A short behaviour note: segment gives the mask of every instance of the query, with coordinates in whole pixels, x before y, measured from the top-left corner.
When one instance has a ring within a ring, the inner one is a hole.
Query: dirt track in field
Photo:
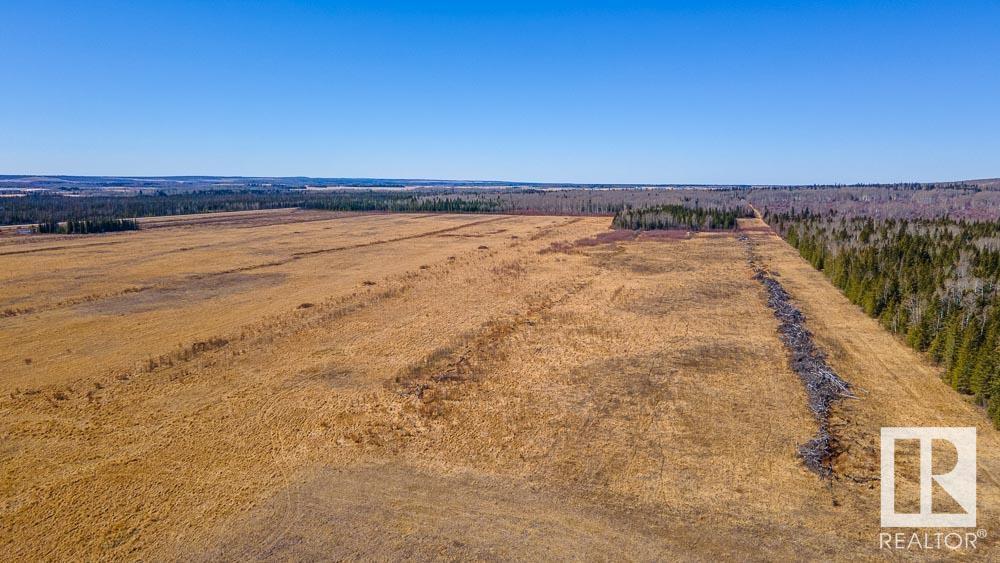
[[[798,304],[835,370],[865,393],[835,409],[834,424],[844,448],[829,484],[804,468],[795,451],[816,429],[802,385],[791,369],[763,293],[732,234],[614,241],[605,218],[414,215],[347,216],[285,211],[207,219],[178,218],[137,233],[0,243],[0,253],[30,248],[44,252],[5,255],[0,309],[23,311],[0,319],[0,468],[0,550],[18,559],[301,559],[357,557],[398,558],[777,559],[878,557],[878,427],[892,425],[979,425],[980,522],[998,522],[1000,443],[979,412],[936,379],[936,371],[868,319],[761,224],[745,222],[759,252]],[[996,554],[988,537],[975,555]]]

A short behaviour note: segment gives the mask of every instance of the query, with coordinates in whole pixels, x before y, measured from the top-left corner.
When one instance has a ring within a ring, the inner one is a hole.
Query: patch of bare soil
[[[287,275],[277,272],[253,273],[234,272],[221,275],[187,279],[146,288],[141,291],[134,291],[87,301],[76,306],[77,313],[88,315],[125,315],[172,308],[182,305],[189,306],[200,301],[209,301],[236,292],[248,292],[258,288],[273,287],[281,284]]]
[[[321,468],[301,482],[291,485],[285,494],[270,499],[225,532],[211,549],[183,552],[175,558],[188,561],[251,560],[340,560],[344,559],[389,560],[409,559],[484,560],[526,560],[550,557],[613,558],[622,551],[637,559],[654,560],[682,538],[667,536],[658,537],[650,525],[637,526],[601,506],[584,502],[567,502],[566,497],[541,488],[512,483],[506,479],[470,472],[443,475],[416,467],[396,463],[339,470]]]

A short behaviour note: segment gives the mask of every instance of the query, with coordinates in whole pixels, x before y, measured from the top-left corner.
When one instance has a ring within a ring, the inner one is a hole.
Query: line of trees
[[[467,199],[460,197],[428,197],[408,196],[400,197],[394,193],[388,197],[384,194],[379,193],[375,195],[365,196],[352,195],[344,197],[332,197],[304,202],[301,207],[306,208],[339,211],[375,211],[398,212],[434,212],[457,213],[489,213],[496,212],[500,206],[498,201],[487,199]]]
[[[944,379],[959,392],[974,395],[996,425],[1000,427],[1000,234],[1000,221],[957,221],[950,219],[880,219],[869,217],[844,217],[832,212],[792,211],[768,215],[768,220],[802,256],[823,272],[853,302],[891,331],[944,367]]]
[[[638,208],[624,209],[615,214],[612,224],[612,228],[635,230],[673,229],[704,230],[723,230],[736,228],[738,218],[753,216],[752,210],[745,206],[739,207],[709,207],[677,205],[670,204]]]
[[[874,216],[903,219],[950,217],[954,219],[977,220],[996,220],[1000,211],[1000,190],[955,185],[933,188],[922,186],[908,189],[905,185],[870,187],[777,188],[748,190],[745,195],[752,204],[759,209],[777,213],[807,209],[813,212],[824,213],[835,211],[842,216]]]
[[[97,195],[74,197],[52,194],[0,198],[0,224],[31,224],[72,221],[92,221],[110,217],[141,217],[298,207],[302,208],[349,211],[491,213],[573,215],[612,215],[625,209],[670,205],[714,207],[745,205],[740,191],[733,190],[566,189],[562,190],[512,189],[427,189],[409,190],[260,190],[246,191],[217,189],[197,192],[161,193],[154,195]]]
[[[0,198],[0,224],[31,224],[72,221],[98,221],[110,217],[142,217],[232,211],[242,211],[300,206],[305,199],[295,191],[253,192],[238,192],[223,190],[199,192],[155,195],[119,196],[91,196],[69,197],[61,195],[34,195]]]
[[[113,219],[108,218],[92,220],[72,220],[62,223],[55,221],[44,222],[37,225],[36,232],[46,234],[88,234],[124,231],[139,230],[138,222],[133,219]]]

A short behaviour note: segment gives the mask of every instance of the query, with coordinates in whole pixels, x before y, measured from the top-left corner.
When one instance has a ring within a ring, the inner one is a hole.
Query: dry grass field
[[[831,482],[805,470],[795,451],[817,428],[765,300],[734,234],[614,238],[607,218],[450,215],[357,215],[282,210],[145,220],[143,231],[104,235],[0,238],[0,550],[6,560],[303,560],[351,558],[664,560],[863,559],[922,557],[920,553],[879,551],[878,430],[883,425],[979,426],[979,526],[1000,535],[1000,439],[979,411],[938,380],[937,370],[877,326],[757,220],[743,221],[760,254],[798,304],[835,370],[861,391],[836,409],[837,436],[844,447]],[[1000,547],[991,535],[968,557],[1000,559]]]

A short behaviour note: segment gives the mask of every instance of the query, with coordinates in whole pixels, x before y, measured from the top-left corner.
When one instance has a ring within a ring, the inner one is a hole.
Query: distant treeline
[[[256,192],[235,192],[219,190],[210,192],[183,193],[166,195],[68,197],[59,195],[35,195],[0,198],[0,224],[20,224],[101,220],[108,217],[143,217],[229,211],[239,211],[301,206],[304,199],[294,191]]]
[[[136,220],[130,219],[100,219],[96,220],[71,220],[64,223],[60,223],[55,221],[42,223],[38,224],[36,229],[38,233],[47,234],[92,234],[97,233],[139,230],[139,226]]]
[[[974,395],[996,425],[1000,428],[1000,346],[1000,221],[957,221],[945,218],[912,220],[863,217],[845,217],[836,213],[815,213],[807,211],[770,213],[767,219],[805,259],[824,272],[847,297],[891,331],[901,336],[913,347],[927,354],[944,367],[946,381],[960,392]]]
[[[496,212],[499,207],[499,202],[487,199],[470,199],[459,197],[432,197],[404,196],[376,192],[370,195],[347,194],[331,194],[324,198],[305,202],[299,207],[337,211],[375,211],[398,212],[434,212],[457,213],[487,213]]]
[[[643,230],[667,229],[716,230],[734,229],[737,225],[737,218],[754,216],[750,207],[709,207],[677,205],[673,204],[621,210],[614,216],[612,227],[618,229]]]
[[[482,189],[481,190],[305,190],[241,191],[221,190],[143,195],[91,196],[34,195],[0,198],[0,224],[34,224],[73,221],[98,221],[108,217],[140,217],[300,207],[341,211],[492,213],[566,215],[612,215],[624,209],[666,205],[683,205],[687,207],[715,207],[736,205],[743,201],[739,192],[734,190],[653,190],[631,189],[601,190],[533,190],[527,189],[505,190]]]
[[[778,213],[808,210],[814,213],[836,212],[841,216],[853,217],[864,216],[905,219],[931,219],[945,217],[954,219],[1000,221],[1000,190],[989,190],[960,185],[932,188],[925,186],[913,188],[898,184],[898,186],[822,188],[781,188],[748,190],[745,195],[750,202],[760,210],[772,213]]]

